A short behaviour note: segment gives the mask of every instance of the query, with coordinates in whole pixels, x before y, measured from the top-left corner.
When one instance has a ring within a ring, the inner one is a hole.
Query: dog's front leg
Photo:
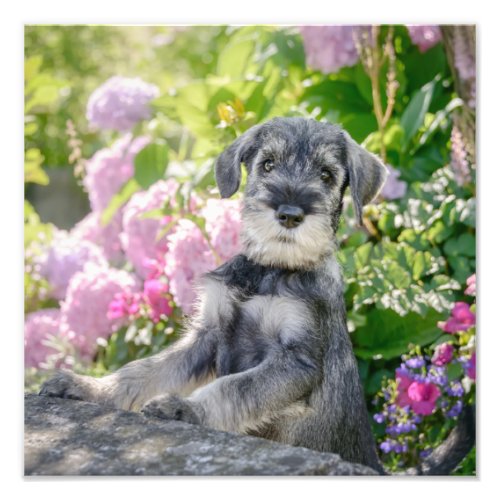
[[[187,395],[209,379],[212,373],[216,351],[217,332],[205,328],[189,333],[175,344],[156,355],[129,363],[114,373],[101,378],[78,375],[68,370],[61,370],[43,384],[40,394],[42,395],[84,400],[111,405],[118,408],[130,410],[138,410],[149,400],[159,394],[174,393]]]
[[[247,371],[222,377],[197,390],[188,398],[167,395],[155,398],[146,404],[142,411],[146,414],[158,417],[202,424],[215,429],[237,432],[244,432],[272,419],[279,412],[309,393],[319,376],[318,365],[309,358],[297,355],[292,351],[284,351],[269,357],[259,365]]]

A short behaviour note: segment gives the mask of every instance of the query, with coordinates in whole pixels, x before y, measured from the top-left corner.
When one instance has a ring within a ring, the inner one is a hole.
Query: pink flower
[[[124,318],[132,318],[140,311],[140,305],[141,295],[137,293],[123,292],[118,292],[108,306],[107,316],[109,320],[114,320]]]
[[[302,26],[300,30],[303,37],[305,51],[307,63],[311,68],[320,70],[325,73],[336,72],[341,68],[345,66],[352,66],[357,63],[359,56],[353,38],[353,33],[356,28],[355,26]]]
[[[171,221],[171,217],[167,216],[162,219],[140,217],[144,213],[161,208],[170,200],[170,205],[175,206],[174,197],[179,185],[175,180],[171,179],[166,181],[161,180],[151,186],[148,190],[135,193],[124,208],[123,215],[123,231],[120,236],[123,249],[127,258],[132,264],[138,275],[142,278],[146,278],[150,271],[148,267],[150,260],[156,261],[161,260],[167,248],[166,235],[157,240],[158,232]]]
[[[423,415],[430,415],[434,410],[436,401],[441,394],[439,388],[435,385],[431,383],[414,381],[408,388],[407,393],[411,402],[410,404],[413,411],[418,414]]]
[[[441,41],[442,38],[441,33],[439,26],[433,25],[407,25],[408,32],[413,43],[418,46],[420,52],[423,53],[431,48]]]
[[[238,254],[241,250],[240,240],[241,222],[241,200],[230,200],[208,199],[205,207],[199,212],[206,219],[206,231],[210,238],[211,243],[222,261],[226,261]]]
[[[404,181],[400,181],[397,179],[401,176],[401,172],[390,165],[386,165],[389,171],[389,175],[382,189],[381,194],[384,198],[390,200],[402,198],[406,194],[407,188],[407,183]]]
[[[108,317],[108,311],[110,304],[119,293],[131,294],[137,290],[138,286],[135,278],[125,271],[105,266],[98,266],[90,264],[73,276],[68,287],[66,298],[61,305],[61,331],[77,348],[83,359],[89,360],[94,356],[97,346],[97,337],[107,338],[118,328],[124,324],[124,320]]]
[[[398,395],[396,400],[396,404],[401,407],[403,407],[411,405],[411,401],[408,395],[407,391],[409,387],[413,381],[403,370],[397,368],[396,373],[396,379],[397,383]]]
[[[151,117],[150,101],[159,96],[159,90],[157,86],[145,82],[139,78],[126,78],[119,76],[114,76],[105,82],[90,95],[87,106],[87,118],[91,124],[102,129],[112,129],[122,131],[131,130],[137,122]]]
[[[145,147],[149,142],[149,138],[143,137],[133,138],[131,133],[125,135],[115,142],[108,148],[101,149],[94,154],[86,164],[86,174],[83,181],[85,187],[88,192],[91,206],[93,211],[101,211],[105,209],[114,195],[118,193],[123,184],[131,178],[134,174],[134,159],[137,153]]]
[[[475,296],[476,294],[476,274],[472,274],[466,281],[467,286],[468,285],[464,293],[467,295]]]
[[[475,381],[476,379],[476,352],[474,352],[468,362],[466,368],[466,375],[470,378]]]
[[[80,239],[89,241],[101,248],[106,258],[114,264],[119,265],[124,261],[124,255],[119,236],[122,229],[122,210],[119,210],[107,225],[101,225],[101,212],[92,212],[74,226],[70,234],[75,237]]]
[[[154,322],[158,322],[162,316],[169,316],[173,310],[169,303],[169,299],[167,295],[169,288],[166,283],[158,279],[149,279],[144,284],[144,296],[146,303],[151,307],[151,318]]]
[[[451,145],[450,166],[454,174],[456,183],[461,186],[471,182],[471,166],[468,159],[468,155],[463,137],[458,127],[454,125],[451,132]]]
[[[475,325],[475,314],[470,310],[470,306],[466,303],[462,302],[457,302],[452,311],[452,316],[445,322],[439,322],[437,326],[447,333],[455,333],[461,331],[466,331]]]
[[[57,309],[44,309],[26,315],[24,330],[24,359],[26,368],[31,367],[40,368],[51,354],[55,354],[56,350],[46,344],[51,337],[55,337],[59,336],[59,331],[60,311]]]
[[[452,344],[448,343],[443,343],[436,347],[434,354],[432,358],[432,362],[437,366],[443,366],[448,363],[452,360],[453,356],[454,349]]]
[[[54,236],[46,252],[37,259],[40,265],[40,273],[49,283],[51,290],[51,296],[60,300],[64,299],[69,282],[73,275],[84,268],[85,265],[91,262],[98,265],[106,265],[107,262],[101,249],[92,243],[76,237],[64,231],[57,231]]]
[[[177,225],[175,231],[168,236],[168,251],[165,257],[165,273],[169,280],[170,290],[177,305],[181,307],[186,314],[191,314],[194,303],[196,297],[195,284],[198,278],[208,271],[216,267],[216,259],[198,226],[191,221],[183,218]]]

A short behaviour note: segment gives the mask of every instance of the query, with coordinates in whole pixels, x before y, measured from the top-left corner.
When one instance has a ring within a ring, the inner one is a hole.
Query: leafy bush
[[[192,311],[195,279],[239,252],[239,194],[230,200],[217,200],[213,171],[214,159],[232,140],[253,125],[277,116],[300,116],[340,123],[355,139],[387,162],[391,174],[376,204],[366,207],[363,228],[358,227],[349,201],[339,231],[338,258],[345,272],[348,325],[383,458],[393,470],[413,463],[446,436],[464,405],[474,402],[475,328],[469,308],[469,322],[443,336],[443,321],[464,313],[463,288],[475,271],[475,154],[474,147],[475,63],[470,34],[459,27],[403,26],[275,28],[271,26],[170,28],[54,27],[30,26],[26,32],[26,145],[25,182],[48,184],[46,169],[70,163],[90,199],[91,212],[68,232],[41,221],[31,203],[25,202],[26,366],[36,370],[66,365],[96,374],[115,369],[133,359],[157,352],[177,338],[185,315]],[[472,474],[475,460],[469,459],[459,473]],[[72,43],[78,36],[84,43]]]

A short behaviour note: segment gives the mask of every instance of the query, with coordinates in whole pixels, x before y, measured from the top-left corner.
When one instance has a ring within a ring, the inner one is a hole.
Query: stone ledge
[[[264,439],[217,431],[208,428],[175,421],[165,421],[146,417],[138,413],[119,411],[91,403],[38,396],[30,394],[25,396],[25,413],[24,454],[25,475],[73,476],[80,475],[167,475],[235,476],[338,475],[377,475],[375,471],[367,467],[343,461],[338,455],[278,444]]]

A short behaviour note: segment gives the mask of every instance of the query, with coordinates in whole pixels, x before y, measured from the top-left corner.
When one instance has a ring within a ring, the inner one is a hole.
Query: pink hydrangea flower
[[[91,94],[88,101],[86,114],[87,118],[92,125],[102,129],[110,129],[122,131],[131,130],[139,121],[149,119],[151,115],[150,101],[159,96],[159,90],[157,86],[145,82],[139,78],[127,78],[119,76],[114,76],[106,81]]]
[[[389,172],[387,179],[381,191],[381,195],[388,200],[392,200],[402,198],[406,194],[407,188],[407,182],[398,180],[401,174],[401,172],[390,165],[387,165]]]
[[[108,319],[113,320],[124,318],[133,319],[138,314],[140,310],[141,294],[137,293],[123,292],[118,292],[113,298],[108,307],[107,315]]]
[[[470,306],[466,303],[462,302],[458,302],[453,306],[452,315],[446,322],[439,322],[437,326],[447,333],[455,333],[461,331],[465,331],[474,326],[476,318],[474,313],[470,310]]]
[[[454,125],[451,132],[451,157],[450,166],[454,174],[457,184],[461,186],[471,182],[471,166],[468,160],[468,156],[463,137],[459,129]]]
[[[61,305],[61,333],[67,337],[77,348],[83,359],[89,360],[94,356],[97,346],[97,337],[107,338],[124,323],[121,320],[107,317],[110,304],[118,293],[132,293],[137,290],[138,286],[136,279],[126,271],[116,269],[106,266],[100,266],[89,264],[84,269],[73,276],[68,287],[66,298]]]
[[[303,39],[307,63],[311,68],[319,70],[326,73],[335,72],[345,66],[352,66],[357,63],[359,56],[354,42],[353,35],[356,26],[304,26],[300,28]]]
[[[111,262],[118,265],[122,263],[124,259],[124,254],[121,245],[120,237],[119,236],[122,230],[122,217],[123,211],[119,210],[107,225],[101,225],[101,212],[91,212],[83,219],[74,226],[70,234],[75,237],[80,239],[89,241],[101,248],[106,258]]]
[[[210,238],[212,244],[222,261],[226,261],[241,252],[240,240],[241,222],[241,204],[240,200],[230,200],[208,199],[205,206],[201,211],[201,215],[206,219],[206,231]]]
[[[464,293],[467,295],[475,296],[476,294],[476,275],[475,273],[469,277],[466,281],[467,287]]]
[[[165,257],[165,273],[169,280],[170,290],[177,305],[181,307],[186,314],[190,314],[193,310],[196,294],[195,288],[196,280],[203,274],[216,267],[216,259],[201,231],[191,220],[183,219],[178,223],[174,232],[168,236],[168,251]]]
[[[161,260],[167,248],[166,235],[157,241],[157,236],[160,229],[170,222],[172,218],[168,216],[162,219],[154,218],[142,218],[141,215],[152,210],[162,208],[169,199],[173,200],[179,185],[174,179],[160,180],[151,186],[147,191],[142,191],[134,194],[124,208],[122,223],[123,231],[120,236],[122,247],[128,260],[133,264],[135,270],[143,279],[147,277],[150,270],[147,263],[151,260],[157,261]],[[175,203],[171,201],[172,206]]]
[[[442,40],[441,32],[439,26],[433,25],[407,25],[408,32],[413,43],[418,46],[420,52],[423,53],[433,47]]]
[[[46,252],[39,259],[39,272],[49,283],[51,290],[51,296],[59,300],[64,299],[69,282],[73,275],[83,269],[86,264],[91,263],[99,265],[106,265],[107,261],[101,249],[89,241],[83,240],[69,234],[65,231],[57,231],[54,236]]]
[[[172,313],[173,309],[170,304],[168,295],[169,288],[167,283],[159,279],[150,279],[145,281],[144,286],[144,292],[143,292],[146,303],[149,305],[151,318],[154,322],[158,322],[162,316],[168,316]]]
[[[31,367],[40,368],[49,356],[56,353],[55,349],[45,344],[50,338],[59,336],[60,311],[57,309],[44,309],[26,315],[24,330],[24,359],[26,368]]]
[[[432,362],[437,366],[443,366],[447,364],[452,360],[453,356],[454,349],[452,344],[448,343],[443,343],[436,347],[434,354],[432,358]]]
[[[134,174],[134,159],[137,153],[145,147],[149,142],[149,138],[143,137],[133,138],[132,134],[127,134],[113,143],[111,147],[102,149],[96,152],[88,161],[85,168],[86,172],[83,182],[85,187],[88,192],[91,206],[93,211],[101,211],[105,209],[114,195],[118,192],[125,182],[129,180]]]

